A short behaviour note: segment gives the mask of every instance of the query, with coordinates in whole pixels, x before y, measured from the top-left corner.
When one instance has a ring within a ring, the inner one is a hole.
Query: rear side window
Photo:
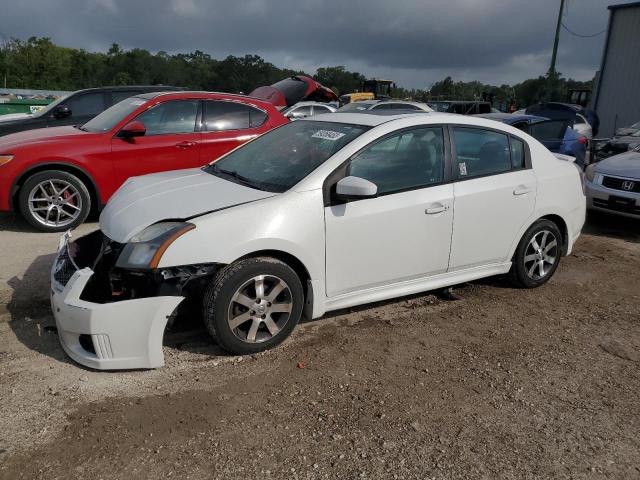
[[[510,140],[511,152],[511,164],[514,169],[520,169],[525,167],[525,155],[524,142],[511,136]]]
[[[456,153],[456,172],[459,178],[467,178],[501,173],[511,170],[511,159],[508,135],[488,130],[462,127],[453,127],[453,134]]]
[[[266,121],[267,117],[266,113],[249,105],[238,102],[225,101],[205,100],[204,119],[204,128],[208,131],[218,131],[237,130],[253,128],[260,126]]]
[[[348,174],[369,180],[377,185],[379,194],[387,194],[400,191],[424,187],[442,182],[444,170],[444,151],[443,130],[438,127],[428,127],[409,130],[398,133],[380,141],[364,149],[351,160]]]
[[[104,99],[104,95],[101,91],[100,93],[88,93],[74,96],[64,102],[71,110],[73,116],[80,115],[96,115],[104,111],[106,107]]]

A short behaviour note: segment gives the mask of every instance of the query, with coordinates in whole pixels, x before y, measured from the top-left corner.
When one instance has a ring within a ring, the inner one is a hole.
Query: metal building
[[[609,20],[606,39],[595,94],[593,98],[593,107],[600,117],[600,126],[599,137],[607,137],[613,135],[616,128],[628,125],[640,121],[640,2],[629,3],[609,6]]]

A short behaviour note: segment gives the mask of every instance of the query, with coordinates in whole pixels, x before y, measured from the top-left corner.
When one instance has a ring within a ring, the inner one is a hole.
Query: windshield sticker
[[[460,175],[462,176],[466,176],[467,174],[467,170],[465,161],[461,163],[459,163],[459,167]]]
[[[319,130],[311,136],[313,138],[317,138],[329,140],[334,141],[336,141],[345,136],[345,133],[342,133],[333,131],[325,130]]]

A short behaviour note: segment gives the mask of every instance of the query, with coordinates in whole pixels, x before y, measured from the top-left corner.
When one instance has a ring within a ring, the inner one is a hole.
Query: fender
[[[95,193],[97,201],[96,207],[101,208],[99,207],[103,204],[100,190],[92,175],[87,172],[84,168],[74,163],[62,161],[47,161],[36,163],[23,170],[13,181],[10,191],[9,205],[11,211],[15,211],[14,198],[19,188],[18,185],[32,172],[36,170],[44,170],[50,167],[53,169],[61,167],[76,171],[80,173],[85,177],[89,179],[90,186]]]
[[[567,238],[563,238],[563,257],[569,246],[567,243],[571,241],[569,228],[570,224],[565,215],[549,209],[535,212],[524,225],[522,229],[518,233],[511,246],[509,252],[508,260],[511,261],[514,255],[518,245],[524,234],[535,222],[544,217],[552,215],[555,216],[560,217],[565,224],[565,232]]]

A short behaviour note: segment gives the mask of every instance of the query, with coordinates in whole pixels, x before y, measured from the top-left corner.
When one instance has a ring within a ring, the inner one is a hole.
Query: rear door
[[[509,261],[510,248],[519,232],[534,211],[536,194],[536,178],[531,166],[528,150],[525,142],[502,132],[483,128],[452,126],[451,133],[455,174],[457,178],[454,184],[454,220],[449,270],[454,271]]]
[[[203,165],[215,160],[221,156],[245,142],[256,137],[264,131],[263,125],[268,121],[268,114],[264,111],[247,104],[235,101],[217,100],[204,100],[204,104],[202,124],[202,143],[200,153],[200,163]]]
[[[128,139],[122,138],[117,135],[112,139],[112,155],[115,173],[118,182],[122,184],[128,177],[163,171],[196,167],[200,165],[199,155],[201,134],[195,130],[200,114],[201,101],[197,99],[186,99],[184,100],[173,100],[157,104],[134,118],[146,126],[146,132],[144,136]]]

